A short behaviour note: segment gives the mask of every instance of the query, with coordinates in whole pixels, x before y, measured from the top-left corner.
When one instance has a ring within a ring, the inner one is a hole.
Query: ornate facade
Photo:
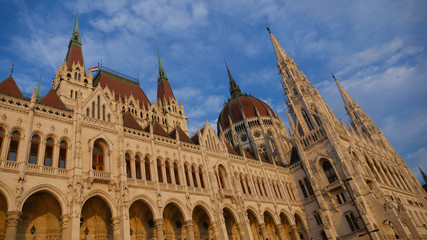
[[[295,239],[397,239],[427,239],[427,195],[403,160],[396,152],[375,124],[336,80],[352,125],[346,126],[337,119],[314,87],[280,45],[274,35],[270,32],[282,81],[291,130],[287,132],[282,120],[267,104],[251,95],[242,94],[228,67],[231,96],[219,115],[216,133],[208,123],[190,139],[183,106],[175,97],[159,56],[159,68],[157,102],[150,102],[136,80],[102,66],[95,76],[85,70],[77,18],[64,63],[59,66],[50,91],[42,98],[35,90],[30,98],[24,97],[11,75],[0,84],[0,239],[225,239]]]

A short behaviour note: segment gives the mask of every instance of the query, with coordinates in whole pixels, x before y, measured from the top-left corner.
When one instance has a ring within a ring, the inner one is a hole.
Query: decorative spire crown
[[[168,78],[167,75],[164,69],[161,59],[159,51],[158,52],[158,59],[159,69],[158,78],[158,82],[162,80],[166,80],[167,82]]]
[[[427,182],[427,176],[422,169],[418,166],[418,167],[425,182],[426,184]]]
[[[75,42],[81,44],[81,39],[79,34],[78,23],[78,13],[77,11],[75,22],[73,33],[72,32],[71,42]]]
[[[237,97],[241,95],[241,91],[239,86],[237,84],[233,78],[229,69],[228,66],[227,62],[225,62],[229,78],[229,82],[230,86],[229,90],[232,97]]]

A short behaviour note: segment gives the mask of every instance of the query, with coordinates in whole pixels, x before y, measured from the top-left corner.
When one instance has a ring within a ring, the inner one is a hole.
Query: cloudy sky
[[[10,74],[11,64],[15,65],[14,77],[23,92],[29,95],[42,77],[42,95],[50,90],[52,80],[59,64],[63,62],[72,31],[77,9],[86,68],[96,66],[101,60],[103,65],[139,79],[142,88],[151,100],[156,98],[157,50],[161,53],[163,63],[176,97],[183,102],[191,134],[207,120],[215,126],[218,115],[228,97],[228,79],[224,63],[226,58],[231,71],[242,90],[264,100],[285,119],[285,109],[275,57],[266,28],[267,24],[286,50],[316,87],[338,117],[348,122],[339,93],[330,75],[333,71],[350,94],[379,126],[419,179],[417,164],[427,171],[427,3],[421,0],[395,1],[391,0],[345,1],[309,1],[260,0],[174,1],[159,0],[137,1],[128,0],[116,1],[99,0],[83,1],[12,1],[0,0],[1,15],[0,42],[0,79],[4,79]]]

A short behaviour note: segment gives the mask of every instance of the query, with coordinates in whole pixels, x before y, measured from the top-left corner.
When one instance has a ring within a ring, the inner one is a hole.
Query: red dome
[[[264,102],[252,96],[246,95],[239,95],[241,96],[232,97],[224,106],[218,118],[218,133],[219,131],[219,125],[224,130],[230,126],[229,116],[233,124],[243,120],[243,116],[242,111],[246,118],[251,118],[257,116],[256,111],[258,111],[258,114],[262,117],[266,117],[270,116],[275,117],[275,116],[271,108]]]

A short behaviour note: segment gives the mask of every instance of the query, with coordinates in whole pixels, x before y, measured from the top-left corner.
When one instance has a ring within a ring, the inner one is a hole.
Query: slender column
[[[262,237],[264,240],[267,239],[267,236],[265,223],[263,223],[259,224],[259,225]]]
[[[113,235],[113,239],[115,240],[119,240],[121,239],[120,236],[120,217],[113,217],[112,220]]]
[[[215,223],[211,223],[211,226],[210,227],[215,237],[214,239],[217,240],[221,239],[220,238],[220,236],[217,224]]]
[[[130,162],[131,174],[131,178],[136,179],[136,168],[135,155],[131,156],[130,157]]]
[[[20,216],[22,213],[18,211],[10,211],[8,212],[7,213],[6,224],[5,239],[9,239],[12,240],[16,239],[17,228],[18,224],[21,221]]]
[[[70,223],[70,215],[68,214],[64,214],[66,215],[62,215],[61,217],[62,221],[61,219],[62,235],[61,233],[62,238],[60,239],[64,240],[68,240],[69,239]]]
[[[279,240],[285,240],[284,227],[282,224],[278,224],[274,226],[276,227],[276,233],[279,238]]]
[[[294,239],[300,239],[299,236],[298,232],[297,227],[296,225],[291,225],[291,229],[292,233]]]
[[[239,224],[236,224],[238,232],[239,232],[240,240],[244,240],[246,239],[243,226]]]
[[[187,222],[186,220],[186,225],[185,227],[187,231],[188,240],[193,240],[195,239],[194,234],[194,227],[193,222],[192,220],[188,220]]]
[[[163,225],[164,227],[163,219],[161,218],[154,220],[155,224],[155,228],[157,233],[157,239],[159,240],[163,240],[164,238],[164,234]]]

